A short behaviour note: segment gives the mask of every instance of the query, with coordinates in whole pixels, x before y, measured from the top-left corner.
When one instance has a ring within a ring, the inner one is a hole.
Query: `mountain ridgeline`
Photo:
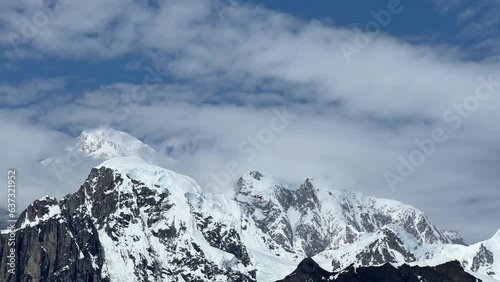
[[[207,193],[191,178],[151,164],[137,157],[122,157],[111,159],[94,168],[79,189],[59,200],[49,197],[38,199],[21,213],[16,224],[16,275],[7,274],[8,231],[2,231],[0,243],[0,281],[278,281],[326,281],[317,278],[328,274],[329,281],[474,281],[465,271],[479,278],[500,279],[500,231],[489,240],[468,246],[456,232],[443,231],[436,227],[424,213],[415,208],[396,201],[370,197],[358,192],[334,189],[317,185],[312,179],[307,179],[296,189],[289,189],[274,179],[256,171],[243,175],[235,185],[233,192],[225,194]],[[288,275],[301,271],[303,264],[315,262],[323,269],[310,280],[292,280]],[[381,280],[369,280],[380,274]],[[386,279],[379,273],[387,273]],[[398,276],[408,280],[396,280]]]
[[[295,271],[278,282],[322,282],[327,281],[350,282],[419,282],[423,281],[432,282],[477,282],[481,280],[464,271],[459,262],[455,261],[432,267],[428,266],[424,267],[414,266],[410,266],[406,264],[396,267],[388,263],[380,266],[368,266],[356,268],[352,266],[345,269],[338,273],[333,272],[329,272],[321,268],[315,261],[310,258],[305,258],[299,265]]]

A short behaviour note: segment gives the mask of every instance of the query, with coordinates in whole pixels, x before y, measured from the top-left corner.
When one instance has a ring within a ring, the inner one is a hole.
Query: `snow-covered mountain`
[[[464,245],[464,246],[468,245],[464,239],[460,236],[458,232],[454,231],[446,230],[441,230],[441,233],[450,239],[450,240],[453,244],[457,244]]]
[[[352,244],[336,250],[327,250],[315,256],[314,259],[324,268],[339,271],[350,266],[360,267],[365,266],[381,265],[388,262],[398,264],[407,263],[411,265],[426,266],[433,266],[456,260],[459,261],[464,268],[479,277],[484,276],[488,276],[495,279],[500,280],[500,231],[491,239],[470,246],[466,246],[458,244],[419,244],[415,237],[396,225],[386,225],[378,231],[372,234],[367,234],[362,238]]]
[[[452,243],[453,239],[446,236],[434,225],[424,213],[415,208],[396,201],[375,198],[367,196],[361,193],[348,190],[335,190],[317,186],[312,179],[306,179],[298,190],[292,191],[282,186],[275,180],[263,176],[258,172],[251,172],[242,177],[238,183],[238,188],[236,200],[244,205],[247,211],[263,230],[271,230],[275,240],[286,250],[293,250],[308,256],[315,255],[326,249],[338,249],[359,240],[364,235],[376,232],[388,224],[395,224],[415,237],[420,245],[439,243]],[[261,195],[263,199],[255,201],[251,196],[256,194]]]
[[[47,166],[59,162],[63,162],[68,153],[77,152],[80,156],[97,160],[107,160],[119,157],[139,157],[151,163],[157,163],[157,158],[158,153],[153,148],[127,133],[116,130],[110,127],[102,127],[98,128],[84,130],[75,140],[74,144],[66,148],[64,153],[60,156],[52,156],[41,161],[42,165]]]
[[[500,268],[500,233],[490,240],[470,246],[456,245],[457,234],[441,231],[419,210],[396,201],[374,198],[353,191],[329,189],[317,184],[309,178],[297,189],[291,190],[272,178],[255,171],[243,175],[235,186],[233,195],[203,193],[203,188],[190,178],[148,163],[139,157],[114,158],[93,169],[80,189],[58,201],[54,198],[46,197],[36,201],[21,214],[17,223],[18,259],[23,268],[14,276],[5,277],[1,270],[0,278],[9,281],[208,281],[276,281],[291,273],[304,258],[312,255],[327,271],[339,271],[351,265],[381,265],[387,262],[435,265],[458,259],[463,267],[475,274],[499,278]],[[7,235],[3,234],[0,246],[0,253],[4,252]],[[0,269],[6,269],[6,261],[3,256],[0,260]]]
[[[98,128],[96,129],[91,129],[83,131],[79,137],[77,138],[76,147],[79,152],[86,156],[90,156],[97,159],[107,160],[118,157],[139,157],[148,161],[152,160],[155,153],[155,150],[134,137],[124,132],[118,131],[111,128]]]

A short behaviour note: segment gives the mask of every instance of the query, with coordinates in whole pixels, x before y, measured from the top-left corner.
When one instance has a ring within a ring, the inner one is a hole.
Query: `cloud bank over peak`
[[[500,132],[497,126],[500,86],[499,65],[493,61],[467,62],[454,46],[409,43],[385,33],[362,34],[354,28],[339,27],[317,20],[308,21],[254,5],[226,1],[152,1],[148,4],[138,1],[91,1],[45,1],[43,5],[29,1],[0,3],[0,27],[8,35],[0,38],[4,59],[12,64],[41,61],[55,68],[65,64],[88,62],[98,66],[124,61],[123,68],[115,73],[81,73],[69,68],[62,76],[25,79],[18,83],[0,82],[0,131],[11,137],[2,140],[2,170],[15,165],[37,180],[48,173],[35,166],[42,159],[62,151],[85,129],[108,125],[131,134],[163,153],[176,159],[168,168],[194,177],[201,185],[226,190],[244,172],[255,169],[294,185],[310,176],[338,187],[359,189],[370,195],[397,199],[422,209],[439,225],[449,229],[456,229],[471,242],[490,237],[498,228],[491,220],[498,217],[498,141]],[[414,166],[414,171],[391,191],[384,175],[388,171],[398,174],[401,158],[409,161],[413,152],[421,149],[415,141],[432,140],[435,129],[441,129],[447,140],[436,144],[431,155],[424,154],[424,162]],[[63,195],[81,183],[90,169],[90,163],[83,163],[74,169],[77,173],[69,183],[34,183],[29,185],[32,197],[48,194]],[[343,43],[355,46],[357,51],[348,58],[340,47]],[[294,116],[287,122],[277,123],[277,111]],[[357,43],[362,35],[370,40],[361,48]],[[237,163],[237,173],[228,173],[228,165]],[[107,83],[101,83],[100,76],[106,76]]]

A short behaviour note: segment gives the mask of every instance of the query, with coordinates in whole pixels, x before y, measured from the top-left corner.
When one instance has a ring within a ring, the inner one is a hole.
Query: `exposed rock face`
[[[384,227],[381,231],[381,236],[368,245],[363,252],[357,254],[356,258],[360,261],[361,265],[376,265],[388,263],[395,263],[399,261],[394,254],[397,253],[407,262],[411,262],[416,260],[415,256],[412,253],[405,245],[405,244],[394,230]]]
[[[78,192],[69,195],[60,201],[47,197],[36,201],[21,214],[16,224],[17,252],[17,264],[20,268],[15,275],[7,275],[6,257],[2,255],[0,262],[0,281],[7,281],[201,281],[255,281],[255,272],[244,271],[245,267],[250,265],[249,256],[236,231],[231,229],[203,214],[198,214],[198,226],[209,244],[225,252],[227,259],[220,265],[210,257],[217,257],[217,252],[210,254],[200,245],[207,242],[194,239],[191,223],[176,217],[182,212],[190,214],[189,206],[178,202],[167,187],[150,187],[143,183],[109,168],[101,167],[92,170],[88,178]],[[3,234],[0,247],[0,254],[7,254],[7,234]],[[179,211],[179,207],[188,209]]]
[[[313,180],[308,179],[296,190],[290,190],[257,172],[252,172],[239,179],[235,198],[244,208],[244,212],[256,222],[257,227],[265,233],[270,234],[273,242],[269,244],[270,248],[280,247],[289,252],[317,258],[327,270],[339,271],[354,263],[356,267],[367,266],[378,266],[389,262],[396,263],[424,262],[423,264],[433,265],[453,260],[458,260],[469,270],[492,276],[498,275],[491,250],[498,250],[493,241],[489,242],[482,250],[476,245],[468,247],[463,240],[456,232],[440,231],[423,212],[395,201],[372,198],[359,193],[343,190],[329,191],[316,186]]]
[[[363,267],[359,268],[349,267],[338,273],[328,272],[323,269],[315,262],[311,259],[307,258],[300,263],[298,267],[294,272],[278,282],[321,282],[325,281],[354,282],[416,282],[424,281],[431,282],[478,282],[480,280],[469,274],[461,267],[460,263],[455,261],[446,263],[435,267],[421,267],[415,266],[411,267],[405,264],[397,268],[389,264],[385,264],[378,267]]]
[[[468,245],[464,239],[460,236],[458,232],[454,231],[445,230],[441,230],[442,234],[449,238],[450,243],[455,244],[463,245],[466,246]]]
[[[494,262],[494,258],[493,254],[490,250],[486,248],[484,244],[481,244],[479,250],[475,256],[474,255],[473,262],[471,268],[471,270],[475,272],[479,270],[482,267],[487,267],[493,264]],[[489,271],[488,275],[492,275],[496,274],[494,271]]]
[[[235,229],[231,228],[224,224],[216,221],[210,215],[202,213],[201,211],[194,212],[197,220],[197,225],[204,237],[211,246],[232,254],[246,266],[250,266],[251,262],[246,247],[242,242],[239,233]]]
[[[395,224],[416,238],[419,244],[450,243],[450,239],[441,233],[421,211],[394,201],[386,200],[382,201],[344,190],[335,192],[320,190],[314,183],[313,179],[307,179],[297,190],[291,191],[277,183],[270,181],[258,172],[252,172],[239,179],[237,190],[236,200],[246,207],[246,212],[252,217],[263,232],[269,233],[275,242],[284,249],[290,251],[298,251],[307,256],[314,256],[327,249],[337,249],[354,242],[364,233],[372,233],[389,224]],[[255,199],[251,195],[263,197]]]
[[[263,178],[262,174],[258,172],[252,172],[238,180],[238,189],[236,199],[245,207],[245,211],[256,223],[259,228],[266,234],[270,234],[272,239],[280,246],[287,251],[293,252],[298,237],[302,240],[302,252],[307,256],[312,256],[322,251],[328,246],[329,242],[321,232],[322,217],[320,213],[321,209],[321,203],[318,198],[315,188],[311,180],[307,179],[301,187],[295,191],[291,191],[277,184],[272,184],[271,187],[264,187],[264,189],[268,189],[266,197],[259,194],[259,188],[254,189],[254,185],[260,185],[259,181]],[[311,220],[300,222],[293,229],[288,214],[290,209],[297,211],[297,215]],[[249,201],[252,192],[263,198]]]
[[[0,262],[0,280],[5,281],[108,281],[101,279],[102,268],[104,255],[97,232],[89,218],[72,217],[73,210],[67,208],[61,209],[61,205],[53,198],[46,197],[36,201],[21,214],[16,224],[17,231],[16,236],[16,264],[18,268],[15,276],[7,273],[6,256],[2,255]],[[2,235],[0,249],[0,254],[6,254],[9,248],[7,244],[8,235]]]
[[[326,270],[338,272],[349,267],[380,266],[388,262],[436,265],[457,259],[466,269],[497,278],[500,274],[498,270],[500,238],[500,231],[490,240],[470,246],[450,245],[451,239],[457,237],[438,230],[423,213],[416,209],[398,202],[368,197],[359,193],[343,190],[330,191],[308,179],[294,191],[255,171],[244,175],[237,183],[235,199],[231,199],[222,194],[203,193],[198,184],[190,178],[149,164],[137,158],[119,158],[111,160],[92,170],[80,189],[58,201],[49,197],[40,198],[22,212],[16,224],[16,264],[18,268],[15,275],[7,275],[8,234],[3,232],[0,239],[0,281],[215,281],[219,282],[234,281],[274,281],[291,272],[302,259],[312,255]],[[307,260],[298,267],[308,269],[313,260]],[[320,276],[332,273],[319,272]]]

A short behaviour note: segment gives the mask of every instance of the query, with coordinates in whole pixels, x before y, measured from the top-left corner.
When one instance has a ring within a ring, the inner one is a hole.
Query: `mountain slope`
[[[355,242],[366,234],[375,232],[388,224],[395,224],[416,238],[419,245],[443,243],[452,243],[452,240],[439,231],[432,223],[424,213],[413,207],[392,200],[378,199],[366,196],[361,193],[344,190],[330,190],[317,186],[312,179],[307,179],[295,192],[283,187],[276,181],[257,172],[250,172],[242,177],[238,183],[237,193],[235,199],[242,204],[247,212],[264,232],[270,231],[273,235],[273,239],[286,250],[295,250],[307,256],[313,256],[327,249],[337,249]],[[263,198],[255,199],[255,194]]]
[[[455,245],[448,245],[430,246],[422,249],[422,252],[428,252],[432,254],[428,256],[420,255],[420,259],[416,264],[423,265],[433,265],[454,259],[460,261],[465,268],[473,272],[492,277],[500,281],[500,230],[495,234],[492,238],[469,246]]]
[[[456,244],[467,246],[468,245],[464,239],[455,231],[445,230],[441,230],[441,233],[449,239],[451,243]]]
[[[190,213],[188,199],[200,197],[200,187],[190,178],[148,164],[137,158],[125,158],[111,160],[92,170],[89,176],[78,192],[68,195],[59,202],[49,197],[34,202],[20,217],[17,223],[17,237],[20,248],[18,252],[18,265],[24,266],[16,277],[3,277],[3,271],[0,277],[9,281],[27,280],[44,281],[89,281],[145,281],[255,281],[248,261],[240,260],[233,254],[211,246],[202,234],[195,219]],[[6,261],[2,258],[1,269],[6,269]],[[6,247],[4,243],[0,248],[0,253],[5,252]],[[237,240],[237,233],[231,238]]]
[[[139,158],[128,157],[109,160],[92,170],[80,189],[58,201],[54,198],[46,197],[36,201],[21,214],[16,225],[18,264],[23,266],[15,277],[4,277],[7,268],[5,256],[0,257],[0,278],[9,281],[29,280],[56,281],[87,280],[101,281],[275,281],[292,272],[300,261],[312,255],[325,269],[338,272],[350,266],[379,266],[389,262],[398,264],[407,263],[414,265],[437,265],[458,259],[465,268],[473,272],[494,277],[499,273],[499,233],[492,240],[469,246],[451,244],[451,238],[432,224],[425,214],[410,206],[394,201],[374,198],[352,191],[328,189],[317,185],[312,179],[307,179],[297,190],[289,190],[274,179],[255,171],[243,175],[236,184],[234,198],[221,194],[203,193],[202,188],[191,178],[150,164]],[[0,243],[0,254],[7,252],[7,234],[3,234]]]
[[[410,234],[395,225],[388,225],[377,232],[373,234],[368,234],[362,239],[352,244],[336,250],[327,250],[314,257],[323,268],[339,271],[352,265],[357,267],[366,266],[378,266],[388,262],[398,264],[407,263],[411,265],[426,266],[433,266],[456,260],[460,262],[465,269],[473,273],[477,273],[481,276],[487,276],[500,280],[499,269],[500,271],[500,231],[491,239],[468,246],[453,244],[433,244],[420,246],[415,238]]]

